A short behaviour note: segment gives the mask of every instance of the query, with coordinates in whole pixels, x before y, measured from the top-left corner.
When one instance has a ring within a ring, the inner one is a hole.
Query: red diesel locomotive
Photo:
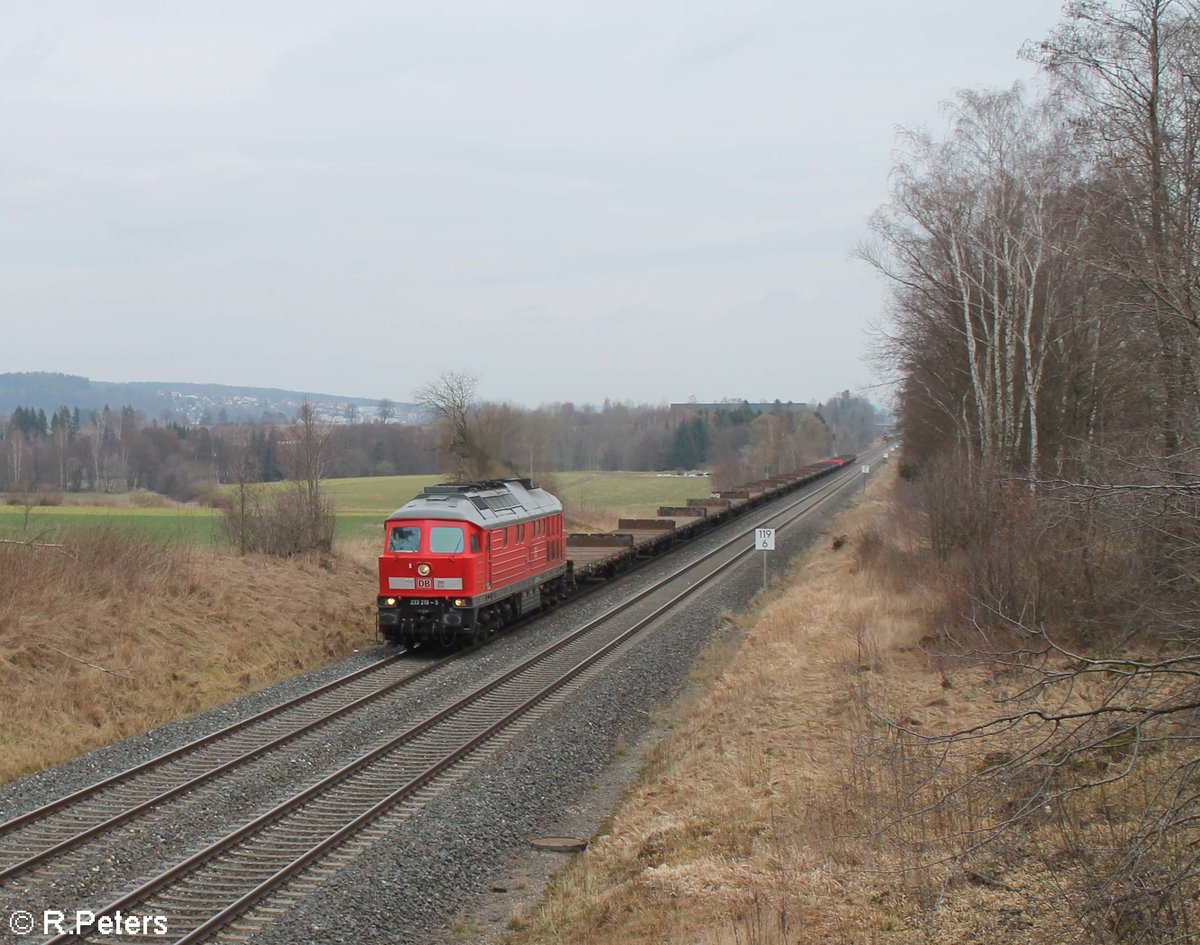
[[[568,568],[561,502],[525,478],[430,486],[386,519],[384,552],[379,558],[378,630],[392,643],[415,644],[429,642],[445,645],[477,642],[517,618],[566,597]]]

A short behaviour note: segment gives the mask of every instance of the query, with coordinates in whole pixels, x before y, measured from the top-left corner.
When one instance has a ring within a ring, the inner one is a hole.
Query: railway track
[[[180,944],[205,940],[256,906],[374,821],[404,806],[451,772],[458,772],[486,746],[492,746],[536,719],[539,709],[687,599],[728,571],[754,550],[745,540],[755,527],[771,526],[782,530],[855,481],[854,472],[838,474],[774,513],[760,514],[717,547],[671,573],[613,609],[539,651],[497,677],[383,743],[102,908],[90,910],[96,920],[135,916],[161,917],[169,926],[169,939]],[[84,940],[107,943],[144,942],[144,935],[97,934],[97,925],[64,933],[50,940],[55,945]]]
[[[201,786],[377,700],[395,692],[442,668],[461,653],[436,660],[414,670],[405,650],[177,748],[15,818],[0,825],[0,882],[11,880],[148,811]]]

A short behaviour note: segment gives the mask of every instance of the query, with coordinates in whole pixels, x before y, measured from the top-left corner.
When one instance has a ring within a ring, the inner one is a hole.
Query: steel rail
[[[97,918],[107,916],[142,902],[226,851],[354,775],[369,768],[374,762],[462,711],[596,629],[690,571],[729,549],[756,527],[790,513],[790,517],[777,527],[782,530],[855,480],[852,474],[835,477],[819,491],[806,493],[793,506],[772,512],[755,525],[743,529],[720,545],[563,638],[547,646],[493,680],[444,709],[380,745],[146,883],[94,913]],[[435,762],[414,778],[337,829],[265,880],[192,930],[179,943],[190,942],[224,924],[328,850],[441,773],[598,660],[719,576],[755,549],[746,546],[593,653],[512,710]],[[79,940],[90,933],[73,931],[51,939],[52,945]],[[794,506],[810,501],[804,509],[793,512]]]
[[[0,837],[34,820],[40,819],[119,782],[145,772],[242,730],[366,675],[380,670],[397,661],[410,651],[406,650],[333,680],[317,688],[231,724],[103,779],[0,824]]]
[[[126,808],[115,814],[7,866],[0,868],[0,882],[21,874],[80,845],[221,775],[247,764],[251,761],[399,689],[404,688],[439,669],[462,654],[454,654],[436,661],[287,731],[272,739],[249,749]],[[358,671],[334,682],[342,684],[362,672]],[[402,653],[382,662],[390,665],[397,661]],[[84,794],[85,799],[97,793]],[[371,669],[382,666],[376,663]]]

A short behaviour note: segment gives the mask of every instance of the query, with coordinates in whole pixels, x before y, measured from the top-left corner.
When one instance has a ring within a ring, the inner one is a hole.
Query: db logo
[[[416,585],[417,589],[433,589],[434,585],[434,582],[432,578],[417,578]]]

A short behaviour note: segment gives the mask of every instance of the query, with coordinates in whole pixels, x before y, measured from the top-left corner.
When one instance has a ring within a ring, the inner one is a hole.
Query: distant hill
[[[0,373],[0,413],[10,413],[18,406],[44,409],[48,415],[63,406],[87,412],[109,406],[115,409],[128,405],[144,413],[148,420],[179,421],[190,423],[251,422],[283,423],[294,421],[299,406],[306,400],[313,404],[321,420],[328,422],[347,422],[353,410],[357,420],[377,419],[379,400],[279,389],[176,382],[117,382],[95,381],[84,377],[44,372]],[[394,421],[414,422],[420,419],[420,408],[410,403],[394,401]]]

